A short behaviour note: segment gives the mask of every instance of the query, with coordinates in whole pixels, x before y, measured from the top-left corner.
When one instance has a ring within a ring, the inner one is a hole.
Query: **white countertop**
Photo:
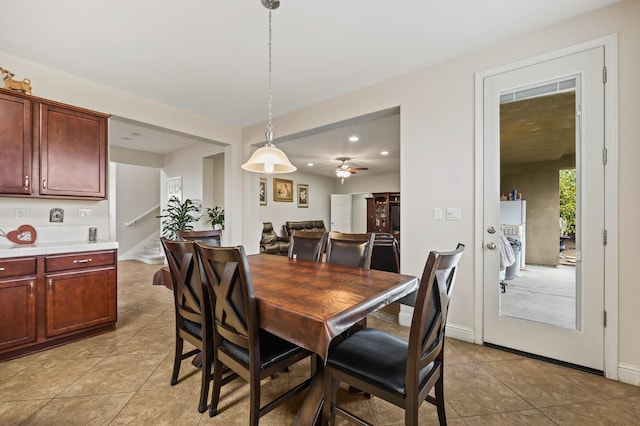
[[[5,258],[27,256],[43,255],[65,253],[103,250],[118,249],[118,241],[106,241],[100,240],[96,242],[80,241],[50,242],[44,243],[38,243],[27,245],[12,244],[6,245],[0,245],[0,258]]]

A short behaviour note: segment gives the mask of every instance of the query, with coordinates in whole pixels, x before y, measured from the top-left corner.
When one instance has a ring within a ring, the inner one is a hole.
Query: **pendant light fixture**
[[[273,144],[274,135],[272,123],[272,87],[271,83],[272,79],[271,52],[272,31],[271,26],[271,11],[278,8],[280,4],[280,0],[261,0],[263,6],[268,9],[268,56],[269,60],[268,67],[268,122],[265,134],[267,142],[265,146],[258,149],[253,153],[248,161],[240,166],[245,170],[252,172],[263,173],[289,173],[298,170],[289,160],[286,154]]]

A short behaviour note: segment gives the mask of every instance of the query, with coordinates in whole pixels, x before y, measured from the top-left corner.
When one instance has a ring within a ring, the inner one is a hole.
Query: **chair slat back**
[[[325,248],[327,232],[321,231],[305,231],[293,230],[289,242],[290,242],[288,254],[289,259],[295,257],[298,259],[310,260],[315,261],[320,261]]]
[[[221,246],[221,240],[222,230],[203,230],[201,231],[189,231],[191,232],[182,231],[178,232],[178,237],[183,240],[200,241],[205,244],[211,246]]]
[[[389,272],[400,272],[399,248],[397,239],[392,234],[386,233],[375,233],[374,244],[373,244],[371,264],[371,269],[381,270]]]
[[[335,232],[331,231],[328,236],[326,261],[330,263],[360,267],[369,269],[371,264],[372,249],[375,233],[356,234]]]
[[[407,366],[407,382],[408,386],[411,378],[417,378],[419,371],[433,361],[438,359],[442,360],[442,354],[448,308],[456,277],[458,264],[465,247],[462,243],[458,245],[455,251],[441,253],[433,251],[429,254],[418,291],[413,315],[409,341],[409,352]]]
[[[246,255],[243,246],[231,247],[214,247],[196,243],[198,252],[204,273],[206,285],[208,286],[213,310],[213,320],[215,324],[215,333],[224,339],[245,349],[250,349],[253,340],[257,340],[258,331],[257,320],[257,308]]]
[[[196,250],[194,243],[190,241],[173,241],[162,237],[161,241],[166,255],[171,277],[173,288],[174,300],[178,313],[187,320],[201,324],[202,322],[202,315],[207,313],[208,301],[202,285],[200,270]]]

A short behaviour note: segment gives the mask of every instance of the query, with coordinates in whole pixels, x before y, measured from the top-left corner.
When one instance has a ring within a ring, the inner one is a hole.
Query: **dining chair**
[[[211,230],[191,231],[182,231],[178,232],[178,237],[183,240],[200,241],[205,244],[212,246],[221,246],[221,240],[222,230],[215,230]]]
[[[386,233],[375,233],[374,241],[372,250],[371,269],[400,273],[400,268],[399,245],[397,239],[392,234]]]
[[[200,399],[198,409],[201,414],[206,410],[210,382],[212,378],[211,369],[213,362],[213,325],[209,298],[206,289],[202,284],[199,263],[196,248],[193,241],[173,241],[162,237],[161,241],[166,255],[173,287],[175,314],[175,336],[176,340],[173,370],[171,380],[171,386],[177,385],[181,361],[202,352]],[[196,348],[183,354],[184,339]]]
[[[355,333],[329,350],[324,373],[325,402],[323,408],[323,425],[335,424],[335,414],[362,425],[369,424],[359,417],[338,406],[336,402],[337,392],[340,382],[347,383],[404,409],[405,413],[405,425],[419,425],[418,409],[424,400],[436,405],[440,425],[446,425],[443,368],[446,319],[459,261],[466,246],[459,243],[455,251],[440,253],[433,250],[428,256],[418,290],[408,341],[379,329],[365,328]],[[435,386],[435,396],[428,395]]]
[[[360,267],[369,269],[371,264],[372,249],[375,233],[364,233],[360,234],[352,233],[344,233],[332,231],[328,234],[326,262],[331,263]]]
[[[221,385],[222,363],[250,384],[250,425],[258,425],[259,418],[263,416],[309,386],[311,381],[310,377],[265,405],[260,407],[260,381],[311,355],[309,351],[282,339],[260,328],[256,301],[250,272],[244,247],[213,247],[195,243],[205,276],[205,281],[213,308],[214,335],[214,377],[209,416],[217,416]]]
[[[326,243],[327,233],[326,231],[302,231],[294,230],[290,236],[289,245],[288,257],[293,258],[316,261],[320,261],[324,252]]]

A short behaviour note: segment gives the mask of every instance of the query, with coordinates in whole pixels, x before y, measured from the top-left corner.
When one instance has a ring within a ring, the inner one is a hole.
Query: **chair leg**
[[[178,377],[182,359],[183,339],[176,334],[176,343],[175,348],[174,363],[171,381],[170,382],[171,386],[177,385],[178,381]]]
[[[260,414],[260,379],[259,375],[255,373],[251,375],[250,382],[250,417],[249,426],[258,426],[259,422]]]
[[[221,386],[222,386],[223,366],[222,362],[218,361],[216,356],[214,353],[213,355],[216,359],[214,362],[214,368],[213,389],[211,399],[211,404],[209,412],[209,416],[213,417],[217,415],[217,408],[219,401]]]
[[[335,413],[334,409],[336,405],[338,386],[339,388],[339,381],[333,377],[329,368],[325,366],[324,377],[324,401],[322,409],[322,426],[335,425]]]
[[[211,381],[211,368],[212,364],[211,359],[211,353],[209,349],[205,348],[206,349],[202,352],[201,383],[200,401],[199,402],[198,411],[201,413],[205,412],[207,408],[207,401],[209,390],[209,385]]]
[[[447,423],[446,418],[445,408],[444,391],[444,386],[443,369],[441,369],[440,377],[435,385],[435,394],[436,404],[439,422],[440,426],[446,426]]]

